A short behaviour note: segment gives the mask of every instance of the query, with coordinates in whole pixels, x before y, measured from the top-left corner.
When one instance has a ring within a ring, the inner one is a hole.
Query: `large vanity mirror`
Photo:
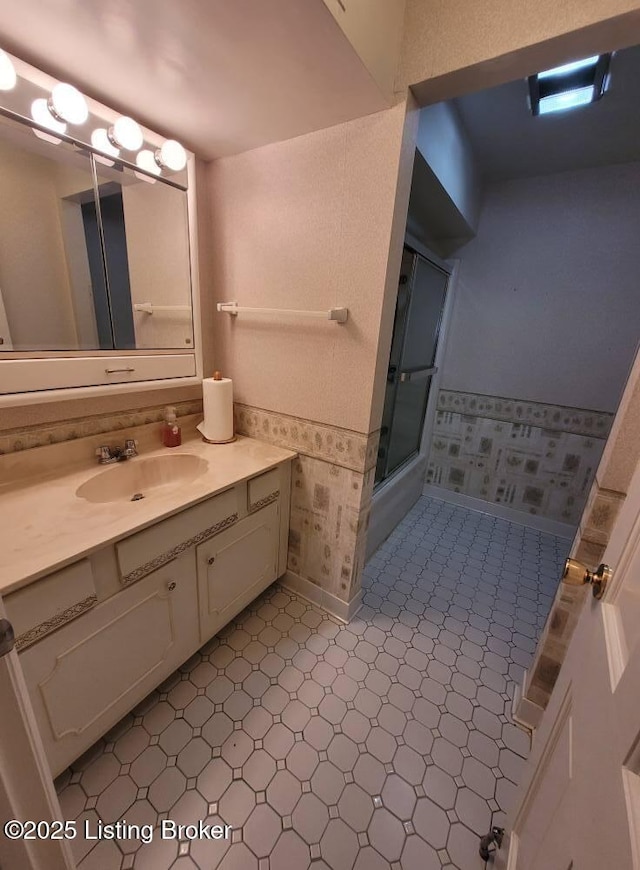
[[[0,117],[0,352],[4,357],[52,352],[97,351],[193,350],[194,336],[191,295],[187,194],[181,185],[133,169],[115,159],[109,159],[5,117]]]
[[[202,376],[199,331],[198,269],[194,268],[197,246],[195,227],[195,158],[178,142],[140,126],[135,120],[85,96],[70,83],[60,82],[0,49],[0,407],[116,391],[136,390],[146,383],[161,381],[168,385],[196,384]]]

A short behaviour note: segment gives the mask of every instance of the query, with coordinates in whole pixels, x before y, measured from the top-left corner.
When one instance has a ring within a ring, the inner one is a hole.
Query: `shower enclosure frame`
[[[410,457],[374,488],[366,549],[366,559],[374,552],[406,514],[423,492],[432,432],[446,351],[446,346],[455,300],[459,261],[455,258],[445,261],[435,254],[408,231],[405,235],[405,245],[448,275],[448,284],[440,324],[434,363],[436,370],[432,377],[423,423],[418,452]]]

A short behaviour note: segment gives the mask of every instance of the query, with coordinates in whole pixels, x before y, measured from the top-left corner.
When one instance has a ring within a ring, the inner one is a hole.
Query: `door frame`
[[[440,324],[434,364],[437,370],[432,377],[423,424],[419,452],[400,466],[375,489],[373,495],[365,558],[369,558],[403,518],[417,500],[422,495],[440,386],[447,344],[454,308],[459,271],[459,260],[454,257],[445,262],[407,230],[404,240],[405,245],[443,271],[448,275],[447,289]]]
[[[3,823],[12,819],[23,822],[27,820],[49,822],[64,820],[27,688],[18,658],[12,628],[6,617],[6,610],[0,597],[0,618],[4,619],[0,636],[0,691],[3,707],[0,719],[0,819]],[[8,868],[17,866],[29,870],[75,870],[76,864],[68,840],[48,838],[29,840],[21,839],[11,840],[0,833],[0,863]]]

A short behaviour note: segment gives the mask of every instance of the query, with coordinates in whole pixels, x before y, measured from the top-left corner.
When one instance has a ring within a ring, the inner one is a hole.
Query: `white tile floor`
[[[421,499],[366,566],[364,607],[348,627],[341,624],[275,585],[198,653],[59,780],[60,800],[67,819],[158,825],[167,818],[183,824],[224,822],[234,827],[232,841],[163,841],[156,835],[150,845],[131,840],[72,843],[81,870],[327,870],[421,870],[482,868],[477,839],[510,804],[528,749],[528,737],[509,721],[510,696],[531,658],[569,547],[566,541],[426,497]]]

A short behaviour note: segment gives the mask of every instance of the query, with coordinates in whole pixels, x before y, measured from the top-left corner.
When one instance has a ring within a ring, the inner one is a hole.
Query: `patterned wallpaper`
[[[234,406],[237,432],[298,451],[300,455],[293,464],[288,562],[289,570],[348,603],[360,589],[374,478],[379,432],[368,435],[240,404]]]
[[[165,404],[145,408],[77,418],[44,425],[37,425],[6,431],[0,435],[0,455],[51,445],[81,438],[163,421]],[[202,413],[202,399],[172,403],[178,417],[182,417]]]
[[[362,472],[374,466],[377,460],[378,432],[369,435],[237,403],[234,404],[235,429],[240,433],[276,444],[329,463]]]
[[[578,524],[613,420],[613,414],[447,390],[441,390],[438,397],[426,479],[428,483],[528,513],[570,524]]]
[[[236,432],[297,451],[301,455],[294,463],[293,471],[288,565],[290,570],[346,602],[350,601],[360,588],[378,442],[379,431],[370,435],[235,403],[234,410]],[[38,425],[8,431],[0,435],[0,455],[46,446],[161,421],[164,417],[164,404],[140,409],[71,419],[48,425]],[[179,417],[202,414],[202,399],[174,403]]]
[[[288,566],[291,571],[309,580],[344,601],[350,601],[360,588],[361,570],[364,566],[364,553],[374,475],[373,470],[364,475],[302,455],[293,463],[291,514],[289,540]]]

